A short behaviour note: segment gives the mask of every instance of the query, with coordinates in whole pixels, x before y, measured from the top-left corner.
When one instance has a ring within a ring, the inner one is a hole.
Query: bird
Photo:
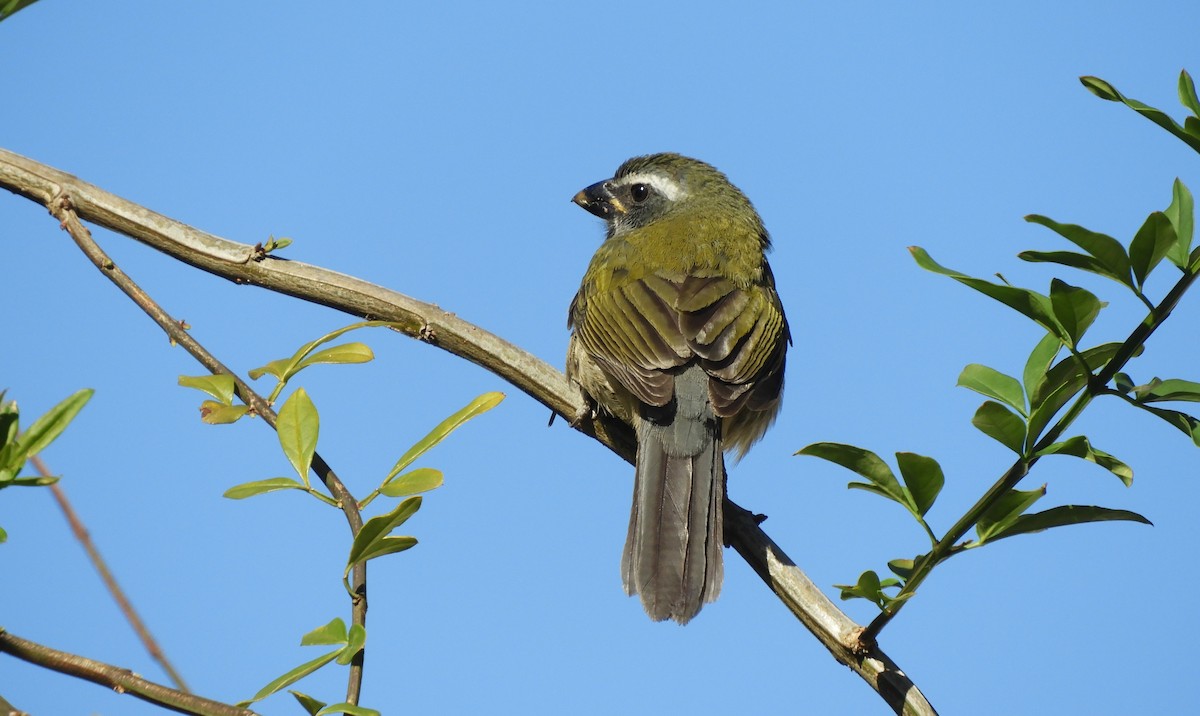
[[[685,624],[719,595],[723,579],[723,508],[726,486],[725,451],[734,450],[738,459],[766,432],[780,411],[790,330],[766,255],[772,240],[749,199],[711,164],[675,153],[659,153],[634,157],[621,164],[613,177],[591,184],[574,195],[572,202],[606,222],[606,236],[591,260],[569,309],[566,372],[589,406],[579,419],[605,412],[632,424],[637,438],[633,503],[620,569],[626,594],[638,595],[650,619]]]

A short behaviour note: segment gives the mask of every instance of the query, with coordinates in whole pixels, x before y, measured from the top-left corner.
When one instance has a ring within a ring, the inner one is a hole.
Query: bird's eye
[[[650,191],[648,186],[643,183],[638,183],[631,186],[631,195],[634,201],[638,203],[645,201],[648,196]]]

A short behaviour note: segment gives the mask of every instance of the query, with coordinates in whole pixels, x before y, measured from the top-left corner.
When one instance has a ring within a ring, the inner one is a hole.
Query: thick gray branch
[[[298,262],[273,258],[255,247],[222,239],[141,207],[68,174],[0,148],[0,186],[48,207],[63,194],[81,218],[138,240],[177,259],[237,283],[256,285],[360,317],[396,322],[402,332],[484,367],[568,419],[587,414],[583,398],[557,369],[512,344],[437,307],[353,277]],[[898,713],[916,715],[937,713],[909,678],[875,645],[859,643],[861,628],[831,602],[760,528],[754,516],[727,501],[727,539],[781,600],[835,657],[862,677]],[[576,420],[576,429],[591,435],[630,462],[636,449],[631,429],[617,420]]]

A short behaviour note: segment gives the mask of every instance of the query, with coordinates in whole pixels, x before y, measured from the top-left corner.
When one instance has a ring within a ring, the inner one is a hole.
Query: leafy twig
[[[268,403],[240,378],[210,353],[183,328],[181,323],[171,317],[104,253],[81,222],[66,193],[59,193],[48,207],[84,253],[99,269],[162,328],[174,342],[181,346],[212,374],[226,374],[233,377],[238,396],[273,428],[277,426],[277,415]],[[330,467],[318,453],[313,455],[312,468],[338,502],[354,536],[362,529],[363,521],[355,499]],[[354,567],[351,582],[355,598],[352,603],[352,623],[364,628],[367,608],[366,593],[366,564],[360,563]],[[364,654],[361,650],[351,663],[347,691],[347,703],[356,704],[361,691],[363,661]]]
[[[7,653],[30,663],[62,673],[84,679],[175,711],[203,716],[254,716],[254,712],[170,688],[147,680],[128,670],[54,649],[20,638],[0,628],[0,653]]]
[[[1022,480],[1040,457],[1037,453],[1056,442],[1090,403],[1095,396],[1107,392],[1103,389],[1138,351],[1178,305],[1179,301],[1200,275],[1195,270],[1184,274],[1164,298],[1131,333],[1101,370],[1088,380],[1088,384],[1063,416],[1042,436],[1025,457],[1019,458],[945,534],[923,560],[919,561],[897,596],[895,601],[882,610],[863,632],[862,638],[869,641],[875,639],[882,628],[902,609],[907,597],[914,593],[933,568],[951,554],[953,548],[974,526],[985,512]]]

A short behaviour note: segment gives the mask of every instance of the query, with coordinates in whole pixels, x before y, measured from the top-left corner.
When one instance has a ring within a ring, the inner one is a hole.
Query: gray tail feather
[[[725,487],[725,471],[717,421],[708,399],[706,374],[695,365],[676,378],[676,407],[668,421],[642,420],[638,428],[638,447],[633,506],[621,568],[627,594],[639,594],[647,614],[656,621],[672,619],[683,625],[696,615],[704,604],[717,599],[723,578],[723,553],[722,513]]]

